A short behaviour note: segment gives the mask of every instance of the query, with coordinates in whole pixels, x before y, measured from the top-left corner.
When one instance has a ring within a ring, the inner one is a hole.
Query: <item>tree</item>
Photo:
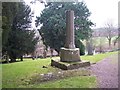
[[[12,2],[7,3],[9,2],[3,2],[2,5],[2,54],[6,53],[6,50],[7,46],[6,46],[8,39],[9,32],[11,31],[11,23],[12,25],[13,16],[16,12],[16,8],[15,8],[17,5],[17,3],[12,4]]]
[[[6,60],[8,61],[9,58],[7,53],[7,49],[8,45],[7,46],[9,33],[11,31],[11,27],[12,25],[13,19],[17,11],[17,9],[18,3],[14,2],[14,4],[11,2],[2,2],[2,56],[6,55]]]
[[[9,44],[8,49],[8,54],[10,57],[11,61],[16,61],[16,58],[20,58],[22,62],[23,58],[23,55],[26,54],[32,54],[30,53],[34,52],[36,43],[37,42],[37,38],[33,38],[34,36],[34,31],[29,31],[25,30],[27,31],[19,30],[15,30],[17,31],[12,30],[10,33],[8,40],[8,46]]]
[[[105,33],[106,38],[107,38],[109,43],[109,47],[111,47],[112,36],[113,38],[114,34],[113,35],[114,28],[113,23],[109,22],[108,22],[105,27],[106,30],[104,31]]]
[[[12,2],[10,3],[12,7],[13,4],[13,6],[16,5],[14,8],[8,7],[11,8],[12,11],[13,9],[12,16],[13,14],[12,18],[5,16],[6,18],[10,18],[10,21],[12,22],[8,22],[7,20],[8,25],[9,23],[8,29],[5,28],[8,26],[4,26],[4,25],[3,23],[4,28],[3,26],[3,30],[4,34],[5,34],[6,34],[5,29],[6,31],[10,29],[10,30],[7,36],[8,36],[8,37],[5,43],[6,45],[5,49],[2,49],[6,51],[9,56],[11,60],[12,61],[16,61],[16,58],[21,58],[21,62],[22,60],[22,58],[24,54],[32,53],[34,50],[35,46],[37,42],[37,38],[35,38],[35,34],[34,31],[30,30],[31,26],[31,19],[32,15],[30,7],[23,2],[15,2],[17,3]],[[3,13],[8,13],[7,11],[3,11]],[[5,20],[2,21],[5,22]],[[15,9],[16,11],[13,10]],[[9,3],[8,1],[7,3]],[[5,36],[7,35],[5,35],[3,35]]]
[[[1,42],[0,47],[0,59],[2,56],[2,28],[0,26],[0,44]],[[1,16],[0,19],[2,18]]]
[[[66,34],[65,35],[66,25],[66,13],[65,15],[66,10],[73,10],[75,15],[75,21],[74,19],[75,25],[75,41],[79,42],[80,38],[82,40],[89,38],[91,36],[92,30],[90,28],[93,24],[88,18],[90,15],[90,13],[86,5],[84,4],[86,3],[80,2],[76,2],[78,3],[72,2],[65,2],[67,3],[61,2],[50,2],[45,5],[46,7],[42,12],[41,16],[39,17],[37,17],[36,24],[36,26],[38,26],[42,24],[42,26],[39,30],[41,36],[44,44],[46,45],[46,47],[50,46],[50,48],[53,48],[59,53],[61,47],[63,47],[65,42],[65,38]]]
[[[115,38],[114,43],[114,47],[116,44],[120,39],[120,27],[118,27],[118,36]]]

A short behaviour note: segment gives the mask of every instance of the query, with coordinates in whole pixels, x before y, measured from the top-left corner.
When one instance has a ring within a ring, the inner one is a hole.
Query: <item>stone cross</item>
[[[66,13],[66,39],[65,44],[63,48],[61,48],[60,57],[60,61],[65,62],[75,62],[80,61],[79,50],[80,49],[75,47],[74,32],[74,11],[70,10],[69,9]]]
[[[74,37],[74,11],[70,10],[69,9],[66,13],[66,42],[64,47],[66,48],[73,49],[75,48]]]
[[[51,62],[51,66],[53,66],[66,70],[77,69],[81,67],[88,66],[90,65],[90,62],[83,62],[81,61],[80,56],[79,48],[77,48],[75,47],[74,36],[74,11],[70,10],[69,9],[66,13],[66,39],[65,46],[63,47],[61,47],[60,52],[60,59],[56,60],[53,60],[52,58]],[[63,63],[66,62],[68,63]],[[71,63],[72,62],[74,63]]]

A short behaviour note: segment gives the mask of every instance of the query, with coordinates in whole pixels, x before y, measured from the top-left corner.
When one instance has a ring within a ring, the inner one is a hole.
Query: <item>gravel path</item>
[[[95,75],[97,77],[97,81],[98,83],[97,84],[98,88],[118,88],[118,55],[113,55],[109,57],[104,59],[104,60],[101,61],[95,64],[91,65],[91,70],[94,76]]]

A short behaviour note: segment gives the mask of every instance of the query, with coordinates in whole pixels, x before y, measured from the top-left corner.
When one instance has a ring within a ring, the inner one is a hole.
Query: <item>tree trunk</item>
[[[45,49],[43,53],[43,58],[46,58],[47,56],[47,51]]]
[[[58,54],[59,57],[60,51],[59,49],[55,49],[55,50]]]
[[[53,49],[52,48],[50,49],[51,53],[51,59],[53,56]]]
[[[23,56],[22,57],[21,55],[20,60],[23,61]]]
[[[6,55],[6,60],[8,64],[9,62],[9,57],[10,56]]]
[[[16,62],[16,59],[12,58],[11,57],[11,62]]]
[[[16,56],[12,56],[10,57],[11,61],[12,62],[16,62]]]
[[[111,48],[111,38],[107,39],[109,40],[109,48]]]
[[[114,47],[115,47],[117,42],[119,38],[119,36],[115,39],[114,43]]]
[[[100,47],[99,52],[102,53],[103,52],[101,44]]]

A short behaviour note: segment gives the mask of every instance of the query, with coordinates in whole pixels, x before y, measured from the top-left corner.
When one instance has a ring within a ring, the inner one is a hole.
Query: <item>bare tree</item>
[[[109,22],[110,23],[105,24],[105,32],[104,30],[105,35],[107,38],[109,42],[109,47],[111,47],[111,42],[114,35],[114,31],[113,33],[114,29],[113,23]]]
[[[120,26],[118,29],[118,36],[115,38],[114,43],[114,47],[119,40],[120,38]]]

